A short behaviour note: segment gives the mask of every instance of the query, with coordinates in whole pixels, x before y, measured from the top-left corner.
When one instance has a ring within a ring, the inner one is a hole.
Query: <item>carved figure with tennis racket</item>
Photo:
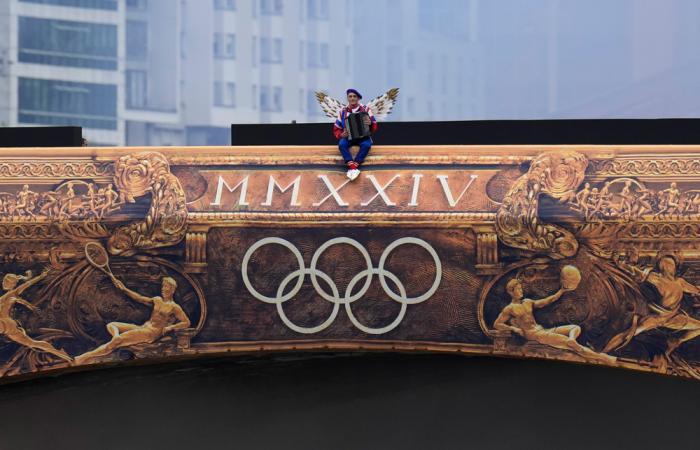
[[[75,358],[76,364],[86,364],[92,362],[97,358],[111,354],[115,350],[140,344],[146,344],[155,342],[172,331],[189,328],[191,322],[182,308],[173,299],[178,284],[172,277],[163,277],[160,296],[148,297],[140,294],[128,288],[113,274],[109,265],[109,255],[103,246],[95,242],[91,242],[85,245],[85,254],[89,263],[109,276],[116,287],[132,300],[152,308],[151,316],[146,322],[140,325],[120,322],[109,322],[106,327],[112,339],[108,342]]]

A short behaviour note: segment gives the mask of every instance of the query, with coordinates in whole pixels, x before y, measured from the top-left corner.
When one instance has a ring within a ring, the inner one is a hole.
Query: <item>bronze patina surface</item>
[[[233,352],[316,350],[438,351],[556,359],[634,369],[693,378],[700,378],[700,286],[700,146],[498,146],[378,147],[367,161],[359,180],[347,181],[335,149],[323,147],[8,149],[0,157],[0,256],[3,293],[0,299],[0,379],[135,360],[149,361]]]

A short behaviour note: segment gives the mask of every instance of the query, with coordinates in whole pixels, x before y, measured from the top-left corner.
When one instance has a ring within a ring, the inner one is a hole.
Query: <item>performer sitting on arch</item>
[[[357,90],[351,88],[346,91],[348,103],[346,107],[341,110],[335,123],[333,131],[335,138],[339,140],[339,149],[348,168],[347,176],[352,180],[356,179],[360,172],[359,167],[364,161],[371,148],[372,142],[371,136],[362,137],[354,139],[350,136],[346,121],[349,114],[363,112],[368,114],[362,118],[365,126],[369,126],[369,130],[370,134],[374,134],[378,127],[377,122],[370,108],[360,103],[362,96]],[[353,159],[350,149],[352,145],[359,145],[359,150]]]
[[[398,88],[391,89],[384,94],[372,100],[366,105],[359,103],[363,96],[356,90],[351,88],[346,90],[347,100],[346,105],[322,92],[317,92],[316,96],[324,112],[327,116],[335,119],[333,131],[335,137],[338,141],[340,151],[347,168],[347,177],[351,180],[356,179],[360,173],[359,168],[369,153],[373,142],[371,136],[378,128],[377,121],[386,117],[391,111],[398,95]],[[353,157],[351,151],[351,146],[360,146],[357,154]]]

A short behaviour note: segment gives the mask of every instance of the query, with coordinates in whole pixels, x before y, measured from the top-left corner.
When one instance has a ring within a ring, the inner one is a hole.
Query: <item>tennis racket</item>
[[[100,244],[96,242],[88,242],[85,246],[85,255],[89,263],[96,268],[100,270],[112,278],[116,278],[113,274],[109,265],[109,255],[105,248]]]

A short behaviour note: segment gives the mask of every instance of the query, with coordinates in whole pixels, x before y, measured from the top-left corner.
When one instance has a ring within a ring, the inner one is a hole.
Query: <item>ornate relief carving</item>
[[[494,351],[512,354],[526,354],[619,365],[633,365],[664,373],[700,378],[700,365],[681,351],[682,344],[700,336],[700,321],[694,308],[684,306],[683,295],[700,295],[697,276],[692,280],[678,275],[681,253],[698,251],[693,239],[700,237],[700,190],[684,187],[674,180],[654,189],[627,175],[659,175],[700,173],[700,160],[659,160],[596,161],[594,168],[596,177],[607,171],[623,176],[595,184],[588,182],[577,192],[572,191],[582,182],[583,164],[563,177],[562,192],[549,196],[560,200],[558,205],[549,206],[550,216],[563,219],[579,249],[577,254],[548,253],[554,259],[566,258],[560,261],[543,258],[535,260],[524,258],[505,269],[483,288],[480,314],[482,327],[494,340]],[[528,174],[516,182],[497,217],[497,230],[502,242],[513,247],[541,252],[543,246],[531,237],[543,225],[539,220],[536,202],[542,175],[534,173],[532,167]],[[584,289],[567,303],[559,305],[566,291],[565,269],[573,266],[582,267],[585,276]],[[526,289],[551,294],[554,275],[559,269],[562,289],[538,300],[527,299]],[[545,157],[544,170],[571,155],[563,154],[558,158],[542,154],[533,164]],[[641,251],[656,257],[656,263],[644,265],[638,263]],[[503,305],[503,294],[512,297],[511,304]],[[543,308],[536,321],[531,311]],[[513,214],[512,218],[499,221],[503,214]],[[545,313],[545,307],[554,308],[550,314]],[[545,320],[548,325],[540,325],[538,320]],[[648,346],[647,340],[657,341]]]
[[[492,222],[495,218],[495,213],[471,212],[447,212],[443,213],[433,212],[410,213],[374,212],[315,212],[311,213],[283,212],[247,212],[210,212],[204,213],[192,212],[188,213],[188,223],[199,224],[210,224],[223,223],[232,221],[273,223],[278,220],[287,223],[294,221],[314,222],[320,224],[331,223],[335,220],[346,221],[357,221],[359,225],[371,219],[371,223],[390,223],[399,225],[403,222],[424,222],[439,225],[447,223],[458,223],[468,227],[476,223]]]
[[[4,223],[0,222],[0,239],[3,240],[26,239],[36,239],[40,240],[47,239],[59,239],[63,237],[59,230],[50,223]]]
[[[372,163],[440,165],[439,174],[451,172],[463,177],[467,165],[491,164],[489,179],[464,196],[484,196],[453,210],[437,208],[425,184],[393,185],[380,190],[391,198],[421,192],[421,201],[401,212],[389,202],[376,201],[371,210],[350,210],[329,201],[324,209],[294,210],[292,201],[270,205],[269,211],[239,208],[241,202],[229,202],[230,210],[207,209],[208,201],[187,211],[183,186],[200,193],[211,187],[201,172],[254,171],[265,182],[248,190],[264,200],[271,177],[289,182],[280,163],[313,162],[322,173],[337,157],[328,153],[299,160],[293,148],[279,157],[261,152],[212,156],[183,152],[173,159],[191,164],[172,173],[164,154],[150,151],[125,155],[116,149],[98,163],[87,156],[84,161],[38,162],[0,161],[0,182],[6,186],[0,194],[0,260],[4,265],[4,295],[0,296],[0,376],[23,374],[73,365],[211,352],[311,348],[343,348],[420,349],[542,357],[622,367],[700,378],[700,355],[695,340],[700,334],[700,317],[695,296],[700,297],[700,187],[700,159],[657,155],[588,161],[585,155],[564,149],[537,154],[506,147],[491,155],[483,153],[376,154]],[[232,183],[227,188],[237,200],[241,194]],[[264,166],[239,169],[242,162]],[[272,184],[275,199],[293,192],[277,192]],[[379,179],[391,179],[384,166]],[[368,193],[361,189],[353,195],[364,199]]]
[[[113,188],[112,183],[101,186],[94,183],[80,180],[70,180],[62,183],[54,190],[38,192],[31,190],[28,184],[24,184],[22,188],[15,193],[0,192],[0,221],[44,220],[55,222],[98,220],[103,218],[119,209],[123,202],[119,202],[119,195]]]
[[[107,177],[111,176],[111,162],[98,162],[79,160],[81,161],[63,161],[57,162],[35,161],[30,162],[22,161],[0,162],[0,178],[23,178],[27,177],[36,178],[90,178]]]
[[[498,273],[502,266],[499,261],[498,248],[498,238],[495,230],[489,227],[475,227],[476,237],[476,268],[478,273],[485,275]]]
[[[632,223],[622,227],[618,235],[620,238],[635,239],[700,239],[700,223],[668,223],[646,222],[644,223]]]
[[[657,176],[680,175],[700,175],[700,159],[694,158],[655,158],[651,159],[641,157],[633,159],[614,158],[606,159],[597,159],[591,160],[592,172],[599,176]]]
[[[496,228],[500,241],[511,247],[547,254],[557,258],[569,257],[575,254],[578,248],[578,244],[573,234],[559,226],[542,222],[538,215],[540,195],[545,194],[562,202],[569,201],[574,195],[574,191],[583,180],[588,161],[584,155],[571,151],[543,153],[533,160],[528,173],[518,179],[505,197],[496,217]]]
[[[151,205],[144,220],[133,222],[117,229],[109,239],[108,248],[111,254],[127,256],[141,249],[150,249],[178,244],[185,236],[187,217],[185,194],[179,181],[170,171],[168,163],[164,156],[154,151],[122,156],[117,162],[115,168],[115,182],[127,202],[134,203],[136,198],[151,193]]]
[[[619,220],[623,221],[638,220],[687,220],[700,218],[700,190],[696,189],[683,190],[678,187],[678,183],[671,182],[662,189],[656,190],[651,189],[635,179],[625,177],[605,181],[601,186],[591,187],[591,183],[585,183],[584,187],[568,202],[568,206],[582,214],[587,222],[593,222],[607,220]]]
[[[207,257],[206,253],[207,249],[207,232],[189,232],[186,234],[185,255],[185,266],[189,272],[203,272],[207,265]]]

